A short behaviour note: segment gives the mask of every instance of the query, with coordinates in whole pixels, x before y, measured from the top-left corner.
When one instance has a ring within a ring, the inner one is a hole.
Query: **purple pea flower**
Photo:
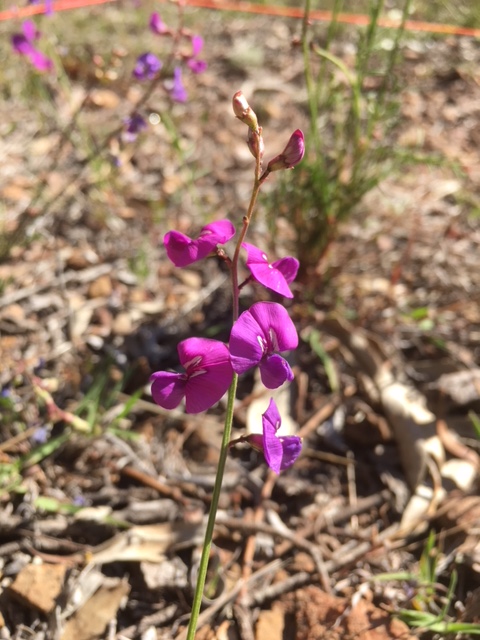
[[[305,151],[304,133],[298,128],[291,136],[283,152],[268,162],[267,169],[268,172],[284,169],[289,169],[295,167],[303,158]]]
[[[198,55],[202,52],[204,42],[202,37],[199,35],[194,35],[191,37],[192,49],[192,53],[187,62],[188,67],[196,74],[202,73],[207,69],[207,64],[205,60],[198,59]]]
[[[288,284],[294,280],[297,274],[299,266],[299,261],[293,257],[286,257],[277,261],[270,263],[266,254],[254,245],[247,243],[242,243],[242,247],[246,249],[247,253],[247,259],[246,264],[255,280],[264,286],[288,298],[294,298]]]
[[[45,14],[50,15],[54,12],[53,5],[53,0],[45,0],[44,4],[45,8]],[[28,0],[28,4],[30,5],[34,5],[39,4],[39,0]]]
[[[258,434],[251,434],[245,438],[251,446],[258,450],[263,452],[267,465],[277,474],[289,467],[293,464],[300,454],[302,446],[302,441],[300,437],[296,436],[277,436],[276,434],[281,425],[281,417],[273,398],[271,398],[268,408],[262,416],[262,423],[263,431],[262,435]]]
[[[185,397],[187,413],[199,413],[209,408],[219,401],[230,386],[233,376],[233,371],[227,346],[223,343],[216,340],[201,338],[189,338],[179,343],[177,348],[180,362],[185,369],[185,373],[177,373],[160,371],[151,375],[152,386],[151,390],[154,401],[165,409],[172,409],[177,407],[181,401]]]
[[[170,93],[171,98],[176,102],[183,103],[187,101],[188,96],[185,88],[183,84],[182,75],[182,68],[178,66],[174,68],[173,79],[171,84]]]
[[[223,244],[232,238],[235,234],[235,227],[229,220],[225,219],[208,224],[202,228],[197,239],[192,239],[180,232],[174,230],[167,233],[164,237],[164,243],[168,257],[175,266],[180,267],[184,267],[206,257],[213,251],[218,244]]]
[[[49,431],[46,426],[42,426],[36,428],[31,437],[32,442],[36,445],[40,445],[46,443],[48,439]]]
[[[242,313],[232,328],[229,345],[232,365],[235,372],[241,374],[258,364],[260,368],[260,374],[262,382],[268,389],[274,389],[280,386],[287,380],[293,380],[293,373],[288,363],[278,352],[284,351],[296,348],[298,344],[298,335],[294,325],[285,308],[279,304],[272,302],[259,302],[252,305],[249,310]]]
[[[39,39],[40,34],[35,25],[32,21],[28,20],[22,23],[22,33],[18,33],[13,35],[11,40],[13,49],[18,53],[28,58],[35,68],[40,71],[50,71],[53,67],[53,61],[34,47],[33,42]]]
[[[146,52],[138,57],[133,73],[134,77],[139,80],[152,80],[162,67],[162,63],[152,52]]]
[[[170,31],[161,18],[159,12],[155,12],[151,14],[149,24],[150,30],[154,33],[158,35],[163,35],[169,33]]]
[[[128,117],[124,120],[124,124],[123,139],[127,142],[132,142],[137,139],[138,134],[142,131],[147,128],[147,123],[141,115],[137,113],[133,113],[132,115]]]

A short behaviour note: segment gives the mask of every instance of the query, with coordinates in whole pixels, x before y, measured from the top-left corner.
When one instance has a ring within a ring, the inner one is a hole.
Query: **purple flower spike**
[[[196,74],[200,74],[204,72],[207,68],[207,66],[208,66],[206,61],[193,58],[192,58],[187,61],[187,64],[191,71]]]
[[[283,436],[278,437],[276,434],[281,425],[281,418],[276,405],[272,397],[266,411],[262,416],[263,435],[253,434],[245,439],[255,448],[262,451],[268,466],[277,474],[289,467],[293,464],[300,454],[302,446],[302,440],[297,436]]]
[[[194,35],[191,37],[192,49],[192,57],[198,57],[198,56],[201,52],[203,48],[204,43],[203,38],[199,35]]]
[[[149,24],[150,30],[154,33],[158,35],[163,35],[170,32],[168,28],[162,20],[158,12],[151,13]]]
[[[241,314],[232,329],[229,343],[232,365],[235,372],[240,374],[259,364],[262,383],[268,388],[273,389],[279,387],[287,380],[293,380],[293,373],[288,363],[277,353],[296,348],[298,344],[298,335],[293,323],[284,307],[279,304],[271,302],[257,302],[250,309]]]
[[[187,413],[199,413],[209,408],[218,402],[230,386],[233,374],[228,348],[224,343],[214,340],[202,338],[190,338],[180,342],[177,348],[180,362],[185,369],[185,373],[157,372],[151,375],[152,386],[151,390],[154,401],[165,409],[172,409],[178,406],[181,401],[185,396]]]
[[[200,74],[204,72],[207,68],[207,64],[204,60],[198,59],[198,56],[201,52],[203,48],[204,43],[203,38],[199,35],[194,35],[191,37],[192,49],[192,53],[187,62],[188,67],[190,68],[192,72],[196,74]]]
[[[22,33],[13,35],[11,40],[14,51],[28,58],[34,67],[41,71],[47,71],[53,68],[53,61],[34,47],[33,42],[37,40],[41,36],[35,25],[32,21],[27,20],[22,23]]]
[[[246,249],[247,253],[247,258],[246,265],[250,270],[255,280],[264,286],[288,298],[293,298],[293,295],[287,284],[291,282],[295,279],[299,265],[299,261],[292,257],[287,257],[270,264],[266,254],[255,246],[248,243],[242,243],[242,247]]]
[[[147,123],[143,117],[139,113],[135,113],[124,120],[124,124],[123,139],[127,142],[131,142],[135,141],[138,135],[142,131],[147,128]]]
[[[179,67],[175,67],[174,72],[172,84],[170,91],[170,95],[172,99],[176,102],[183,103],[187,101],[188,96],[185,88],[183,84],[182,75],[182,69]]]
[[[198,238],[193,240],[179,231],[170,231],[164,237],[164,243],[168,257],[176,267],[185,267],[209,255],[215,248],[219,244],[223,244],[232,238],[235,234],[235,226],[227,219],[214,222],[207,225],[202,228]]]
[[[162,63],[152,52],[146,52],[138,57],[133,73],[134,77],[139,80],[152,80],[162,67]]]

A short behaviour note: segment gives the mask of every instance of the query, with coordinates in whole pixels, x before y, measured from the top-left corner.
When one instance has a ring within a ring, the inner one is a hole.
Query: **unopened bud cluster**
[[[249,149],[253,156],[261,161],[263,157],[265,148],[262,133],[262,128],[258,124],[258,118],[241,91],[237,91],[233,97],[232,103],[235,116],[249,127],[247,139],[247,144]],[[305,151],[305,145],[303,132],[298,128],[291,136],[283,151],[268,162],[267,168],[263,176],[264,180],[271,172],[283,169],[290,169],[296,166],[303,158]]]

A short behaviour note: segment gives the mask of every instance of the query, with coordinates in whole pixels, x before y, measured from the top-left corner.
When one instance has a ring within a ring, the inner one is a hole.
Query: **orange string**
[[[290,17],[299,19],[304,17],[303,8],[293,7],[277,7],[254,4],[249,2],[222,0],[184,0],[184,3],[188,6],[218,10],[222,10],[245,13],[253,13],[273,16]],[[405,29],[411,31],[419,31],[451,35],[460,35],[480,38],[480,29],[476,28],[462,27],[447,24],[433,23],[411,20],[406,20]],[[32,5],[19,8],[14,8],[0,12],[0,21],[8,20],[14,18],[23,18],[44,12],[44,5]],[[61,11],[88,6],[100,5],[117,1],[118,0],[58,0],[52,4],[55,11]],[[336,16],[337,22],[359,26],[369,25],[370,17],[366,15],[341,13]],[[309,15],[310,20],[328,22],[332,20],[332,11],[312,10]],[[378,22],[379,26],[387,28],[399,28],[400,21],[387,18],[379,18]],[[159,0],[164,3],[167,0]]]

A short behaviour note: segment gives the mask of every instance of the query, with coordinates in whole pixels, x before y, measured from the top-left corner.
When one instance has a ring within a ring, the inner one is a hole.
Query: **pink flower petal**
[[[229,344],[232,364],[235,372],[239,374],[243,373],[255,366],[260,362],[264,354],[263,347],[257,336],[263,336],[263,330],[250,312],[244,312],[240,316],[236,323],[232,327]]]
[[[300,454],[302,443],[300,438],[296,436],[287,436],[278,438],[276,434],[281,424],[281,418],[273,398],[272,398],[266,411],[262,416],[264,458],[269,466],[276,474],[292,465]]]
[[[152,32],[158,35],[162,35],[169,32],[169,30],[166,26],[162,20],[158,12],[153,12],[150,17],[149,26]]]
[[[214,366],[210,366],[206,372],[192,377],[188,380],[186,390],[186,413],[199,413],[208,409],[217,403],[227,391],[230,386],[233,375],[233,370],[229,361],[225,361]]]
[[[38,31],[34,22],[30,20],[25,20],[22,24],[22,30],[25,37],[28,41],[32,42],[40,37],[40,32]]]
[[[294,376],[290,366],[286,360],[281,356],[277,354],[274,354],[262,360],[259,364],[261,380],[265,387],[269,389],[275,389],[281,386],[284,382],[293,380]]]
[[[219,244],[223,244],[231,238],[235,233],[235,228],[229,220],[221,220],[209,224],[203,227],[198,238],[192,239],[182,233],[175,231],[171,231],[166,234],[164,238],[164,244],[169,258],[175,266],[184,267],[208,256],[215,248]]]
[[[233,377],[233,372],[228,347],[220,341],[203,338],[191,338],[181,342],[178,346],[178,350],[180,361],[187,371],[188,379],[185,392],[187,413],[198,413],[206,410],[218,402],[229,388]]]
[[[192,57],[197,57],[201,52],[203,48],[204,44],[204,42],[203,38],[199,35],[193,35],[191,39],[192,47]]]
[[[150,379],[152,383],[151,392],[155,403],[164,408],[170,410],[175,408],[179,405],[185,394],[186,384],[185,375],[181,374],[161,371],[153,374]]]
[[[249,311],[260,327],[262,327],[269,339],[274,341],[274,351],[282,351],[294,349],[298,346],[298,335],[294,325],[287,311],[282,305],[272,302],[260,302],[253,304]]]
[[[288,284],[294,281],[297,275],[299,267],[299,262],[296,258],[289,256],[286,257],[274,262],[272,265],[274,268],[281,272],[285,279]]]
[[[30,60],[35,67],[40,71],[50,71],[53,67],[53,61],[41,52],[32,47],[32,49],[29,55]]]

